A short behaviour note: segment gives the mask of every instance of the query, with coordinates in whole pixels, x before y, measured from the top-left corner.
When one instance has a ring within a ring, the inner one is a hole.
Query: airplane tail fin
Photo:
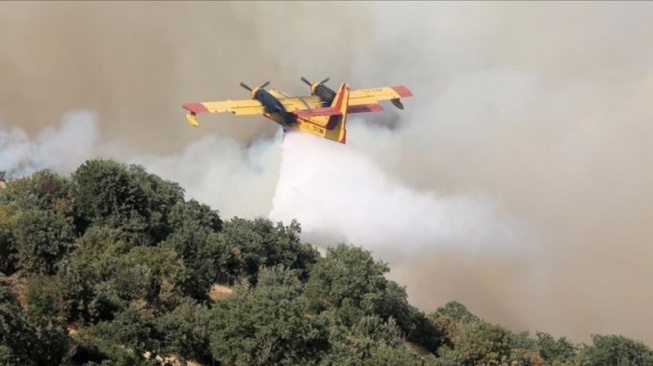
[[[331,106],[331,108],[338,110],[338,114],[329,117],[328,126],[332,127],[327,133],[325,137],[339,142],[345,145],[346,141],[346,127],[349,105],[350,88],[348,84],[342,83],[336,94]]]
[[[327,107],[297,111],[293,113],[301,120],[300,129],[315,135],[344,144],[346,143],[346,126],[347,116],[349,112],[349,104],[350,88],[348,84],[342,83],[331,105]],[[358,112],[363,112],[367,110],[361,110]]]

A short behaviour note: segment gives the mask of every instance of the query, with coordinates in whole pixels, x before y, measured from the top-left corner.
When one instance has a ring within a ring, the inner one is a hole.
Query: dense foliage
[[[354,245],[340,244],[330,247],[324,255],[299,239],[300,227],[296,222],[285,225],[260,218],[252,220],[237,218],[224,221],[216,210],[193,200],[186,200],[182,188],[136,166],[128,166],[109,160],[89,160],[67,178],[45,170],[30,177],[9,182],[0,192],[0,365],[164,365],[191,361],[201,365],[410,365],[455,366],[489,365],[558,366],[653,366],[653,351],[642,343],[619,336],[594,336],[591,345],[579,345],[545,333],[517,334],[472,315],[462,304],[451,302],[428,315],[408,304],[405,288],[385,278],[389,265],[373,258],[370,252]]]

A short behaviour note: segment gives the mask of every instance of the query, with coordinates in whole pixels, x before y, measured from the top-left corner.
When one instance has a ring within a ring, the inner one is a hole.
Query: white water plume
[[[411,255],[423,250],[459,249],[469,253],[504,254],[509,251],[518,252],[527,249],[532,250],[522,228],[491,201],[480,197],[445,196],[432,192],[423,192],[412,190],[391,178],[370,158],[349,145],[338,144],[306,134],[289,133],[282,144],[282,159],[279,180],[270,217],[274,220],[288,221],[295,218],[301,223],[305,233],[309,235],[323,235],[374,250],[376,254]]]

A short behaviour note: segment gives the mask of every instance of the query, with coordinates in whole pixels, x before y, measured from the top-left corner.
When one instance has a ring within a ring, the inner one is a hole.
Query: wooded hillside
[[[68,178],[43,170],[27,178],[9,181],[0,193],[0,365],[161,365],[175,362],[205,365],[459,365],[642,366],[653,365],[653,351],[643,343],[616,335],[594,336],[591,345],[578,344],[544,333],[518,334],[474,316],[461,304],[451,301],[429,315],[408,304],[405,288],[384,278],[390,267],[359,246],[335,243],[322,257],[316,248],[299,240],[300,226],[297,222],[282,224],[263,219],[221,218],[219,212],[193,200],[185,200],[182,187],[145,171],[142,167],[125,165],[109,160],[88,160]]]

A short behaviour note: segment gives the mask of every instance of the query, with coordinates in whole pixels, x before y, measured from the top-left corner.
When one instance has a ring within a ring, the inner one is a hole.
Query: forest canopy
[[[197,365],[395,365],[470,366],[474,365],[591,366],[653,366],[653,352],[646,344],[618,335],[593,335],[591,344],[579,344],[541,332],[519,334],[475,316],[462,304],[452,301],[427,314],[408,303],[405,287],[386,278],[388,264],[374,258],[371,252],[351,243],[334,243],[322,256],[315,246],[300,240],[301,226],[295,221],[286,224],[265,219],[221,218],[219,211],[194,200],[187,200],[180,185],[147,172],[143,167],[98,159],[84,162],[71,176],[62,176],[46,170],[3,184],[0,190],[0,365],[167,365],[191,363]]]

